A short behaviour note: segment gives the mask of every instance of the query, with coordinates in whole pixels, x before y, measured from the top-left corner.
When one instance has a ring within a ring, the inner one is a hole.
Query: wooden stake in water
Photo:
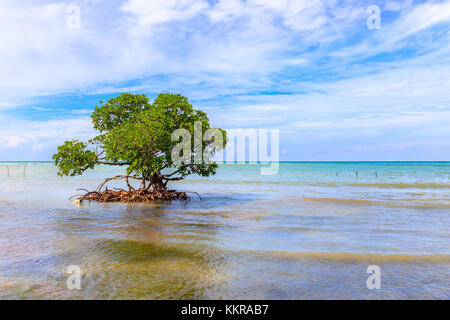
[[[7,166],[7,175],[9,178],[9,166]]]
[[[23,170],[23,177],[25,177],[26,173],[25,169],[26,171],[26,165],[25,163]]]

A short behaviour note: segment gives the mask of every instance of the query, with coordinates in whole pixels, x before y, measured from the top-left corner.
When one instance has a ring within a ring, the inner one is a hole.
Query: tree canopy
[[[149,183],[146,189],[152,186],[154,190],[164,188],[168,181],[179,180],[191,174],[198,174],[205,177],[216,173],[217,164],[210,158],[226,145],[226,132],[221,129],[216,129],[212,134],[209,120],[206,113],[199,110],[195,110],[186,97],[178,94],[160,93],[152,103],[145,94],[135,94],[125,93],[97,106],[91,116],[94,129],[98,131],[98,135],[86,142],[75,140],[67,141],[62,145],[58,147],[57,153],[53,155],[60,176],[73,176],[82,174],[85,170],[93,168],[98,165],[123,166],[126,173],[123,177],[140,179],[144,187]],[[180,156],[184,161],[178,161]]]

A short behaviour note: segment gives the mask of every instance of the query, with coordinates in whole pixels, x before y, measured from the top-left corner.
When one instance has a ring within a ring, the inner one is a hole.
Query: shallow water
[[[450,163],[281,163],[278,175],[260,176],[260,164],[232,164],[220,165],[217,175],[207,179],[196,177],[174,184],[176,189],[200,192],[202,202],[193,193],[191,202],[132,204],[111,203],[107,204],[89,203],[77,206],[67,199],[79,188],[93,189],[105,178],[116,173],[108,168],[100,168],[73,179],[58,178],[52,163],[0,163],[0,298],[13,299],[31,298],[46,299],[217,299],[323,299],[450,298]],[[76,264],[82,271],[81,290],[68,290],[66,268]],[[366,285],[368,265],[378,265],[381,269],[381,290],[369,290]]]

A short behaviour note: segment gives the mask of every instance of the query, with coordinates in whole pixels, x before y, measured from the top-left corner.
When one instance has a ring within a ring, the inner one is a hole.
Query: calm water
[[[450,163],[281,163],[278,175],[261,176],[259,164],[235,164],[221,165],[216,176],[206,179],[196,177],[174,184],[177,189],[200,192],[203,202],[192,194],[192,201],[167,204],[111,204],[88,203],[78,206],[66,199],[80,188],[94,189],[103,179],[116,173],[107,167],[88,172],[86,176],[69,179],[58,178],[52,163],[27,163],[25,178],[23,174],[24,163],[0,163],[0,298],[13,299],[33,298],[44,299],[127,299],[277,299],[354,298],[371,299],[450,298]],[[66,267],[77,264],[82,270],[82,290],[67,290]],[[369,290],[366,285],[368,265],[378,265],[381,269],[381,290]]]

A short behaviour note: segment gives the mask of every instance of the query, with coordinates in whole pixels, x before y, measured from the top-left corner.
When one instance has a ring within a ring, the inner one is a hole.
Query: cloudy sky
[[[426,1],[400,0],[393,1],[281,0],[82,0],[70,2],[58,2],[35,0],[0,0],[0,160],[50,160],[58,144],[73,138],[87,139],[93,135],[89,114],[99,102],[124,92],[147,93],[152,99],[160,92],[182,93],[197,107],[208,113],[214,125],[224,128],[275,128],[280,130],[280,160],[450,160],[450,1]],[[375,22],[371,5],[380,8],[380,28],[373,28]]]

